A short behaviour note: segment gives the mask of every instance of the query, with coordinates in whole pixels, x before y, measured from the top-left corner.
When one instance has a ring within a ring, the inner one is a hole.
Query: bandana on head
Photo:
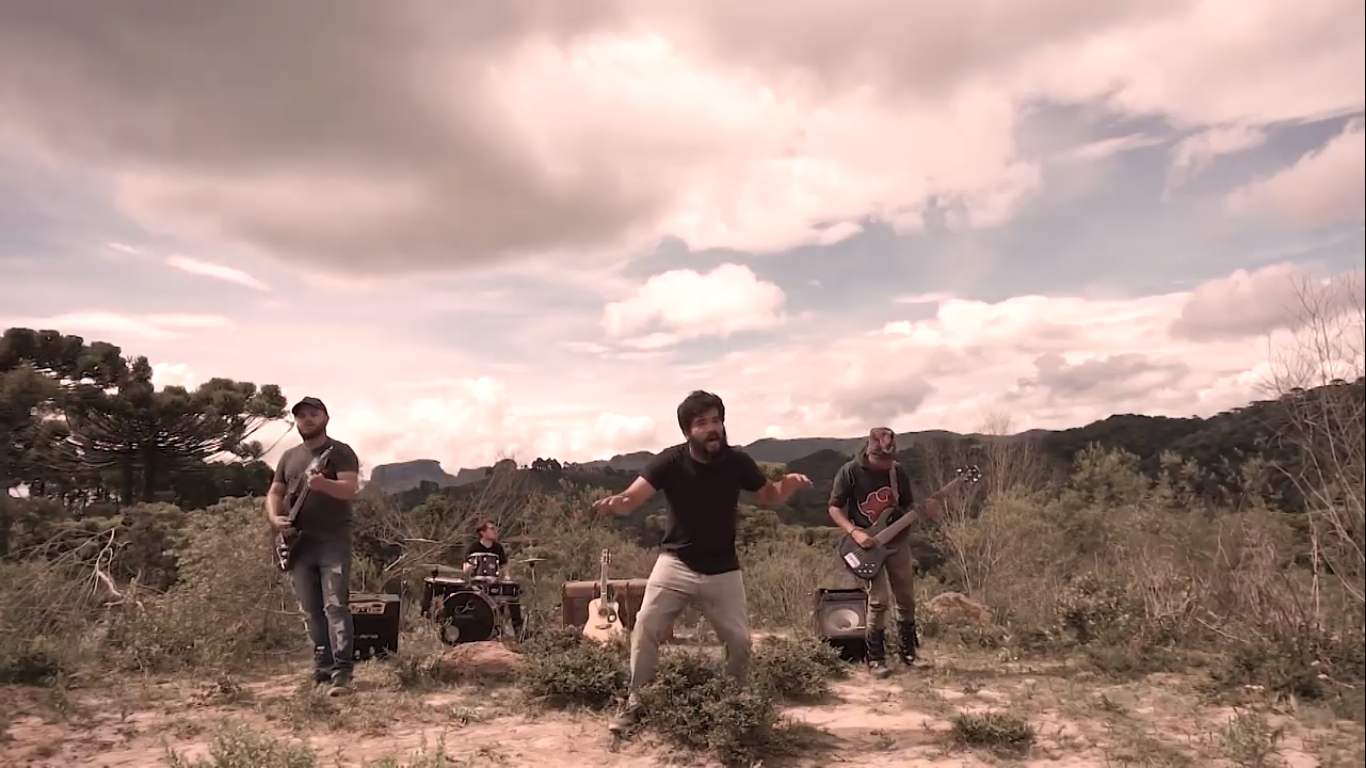
[[[895,433],[890,429],[883,426],[870,430],[867,446],[867,454],[871,457],[882,457],[895,456],[897,452]]]

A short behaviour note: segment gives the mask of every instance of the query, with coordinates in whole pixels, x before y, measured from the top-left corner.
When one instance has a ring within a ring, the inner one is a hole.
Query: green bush
[[[754,645],[752,674],[755,686],[766,690],[773,696],[781,700],[796,702],[810,702],[822,699],[830,694],[830,681],[847,676],[848,668],[835,648],[808,633],[792,636],[767,636]]]
[[[266,735],[255,733],[235,722],[222,727],[212,738],[207,757],[190,760],[175,752],[168,750],[167,763],[171,768],[316,768],[318,760],[315,752],[304,744],[294,744]]]
[[[549,706],[560,708],[580,707],[602,709],[620,701],[630,680],[619,648],[583,640],[571,641],[567,633],[558,633],[543,641],[547,644],[538,649],[533,642],[523,646],[523,663],[518,675],[518,682],[525,693]]]
[[[723,672],[714,659],[700,652],[675,652],[662,655],[656,679],[641,691],[640,698],[645,714],[645,724],[674,747],[685,751],[710,753],[727,766],[750,766],[767,757],[790,752],[793,739],[781,720],[778,705],[767,689],[746,688]]]
[[[1035,743],[1036,731],[1026,720],[1012,713],[989,712],[981,714],[960,714],[953,720],[951,734],[955,743],[963,746],[985,748],[995,751],[1014,752],[1025,752]]]

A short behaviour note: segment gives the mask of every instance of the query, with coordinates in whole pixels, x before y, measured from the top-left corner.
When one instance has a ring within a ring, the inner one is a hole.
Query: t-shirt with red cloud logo
[[[891,472],[886,470],[874,470],[856,458],[848,462],[840,469],[833,481],[829,505],[843,510],[853,523],[861,528],[868,528],[885,519],[888,524],[896,521],[912,506],[913,498],[910,478],[904,466],[898,463],[895,470],[898,482],[899,499],[893,493],[891,486]]]

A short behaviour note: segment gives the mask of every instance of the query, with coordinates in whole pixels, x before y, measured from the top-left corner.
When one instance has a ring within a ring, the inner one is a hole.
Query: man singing
[[[834,478],[828,512],[833,522],[851,536],[861,547],[872,545],[872,537],[864,529],[873,525],[885,516],[889,525],[912,509],[913,501],[911,483],[908,473],[896,460],[897,449],[894,432],[890,428],[880,427],[871,430],[866,444],[857,457],[843,466]],[[866,586],[868,595],[866,644],[869,669],[876,677],[887,677],[891,671],[886,667],[885,630],[889,593],[895,604],[898,616],[898,639],[902,660],[909,665],[915,661],[918,645],[915,620],[914,563],[908,545],[909,527],[884,545],[891,551],[882,571]],[[938,502],[932,497],[926,501],[927,514],[932,518],[938,515]]]
[[[624,712],[611,724],[612,733],[621,733],[640,721],[642,713],[637,692],[651,681],[656,673],[658,647],[665,632],[685,608],[694,604],[708,620],[725,647],[728,673],[742,681],[747,674],[751,643],[744,585],[736,550],[737,504],[741,489],[755,493],[761,505],[784,504],[797,489],[812,485],[804,475],[788,474],[778,483],[770,482],[752,457],[728,444],[724,423],[725,407],[718,395],[695,390],[677,407],[677,419],[686,442],[661,451],[624,493],[594,502],[597,509],[623,516],[630,514],[657,491],[663,491],[668,504],[662,550],[649,577],[632,636],[630,664],[630,695]]]
[[[270,525],[278,532],[287,532],[292,525],[285,515],[306,488],[307,494],[292,526],[299,532],[299,543],[290,573],[294,591],[306,618],[308,633],[314,648],[314,684],[330,683],[329,696],[342,695],[350,691],[353,662],[354,634],[349,602],[352,555],[352,502],[359,489],[359,460],[351,447],[328,436],[329,413],[321,400],[307,396],[294,405],[291,412],[303,443],[286,451],[279,460],[265,504]],[[311,462],[330,447],[331,453],[315,474],[308,473]]]

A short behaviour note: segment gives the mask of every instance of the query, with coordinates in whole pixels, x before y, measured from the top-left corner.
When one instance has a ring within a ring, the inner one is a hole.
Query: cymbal
[[[442,563],[422,563],[409,566],[412,569],[430,570],[434,569],[441,570],[460,570],[460,567]]]
[[[541,557],[530,557],[517,561],[521,563],[532,564],[542,562],[547,560],[547,558]]]

